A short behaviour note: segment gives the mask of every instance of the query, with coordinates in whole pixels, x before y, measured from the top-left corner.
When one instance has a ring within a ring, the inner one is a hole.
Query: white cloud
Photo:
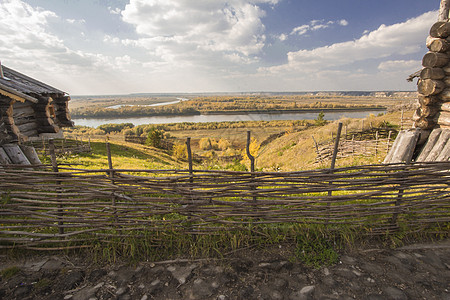
[[[379,64],[378,66],[378,70],[386,72],[391,72],[396,71],[394,72],[403,71],[416,71],[416,70],[421,68],[421,61],[417,60],[387,60],[389,61],[384,61]]]
[[[98,89],[99,82],[107,80],[111,75],[111,70],[124,70],[137,63],[128,56],[111,57],[103,54],[86,52],[69,48],[63,39],[52,33],[52,26],[63,27],[85,22],[82,20],[61,19],[54,12],[34,7],[20,0],[1,0],[0,5],[0,26],[2,34],[0,34],[0,50],[2,63],[17,70],[68,92],[75,90],[80,92]]]
[[[134,43],[142,46],[151,51],[159,51],[176,56],[180,55],[184,56],[195,55],[198,51],[227,55],[231,53],[247,56],[258,55],[264,46],[266,38],[264,33],[265,29],[261,19],[266,13],[257,5],[261,3],[276,4],[279,0],[249,0],[217,1],[201,0],[197,1],[179,0],[156,0],[152,1],[138,0],[131,0],[122,12],[122,17],[124,21],[135,26],[137,33],[142,36]]]
[[[120,15],[122,11],[120,8],[116,8],[108,7],[109,12],[112,14],[116,15]]]
[[[282,41],[288,40],[286,39],[289,37],[285,34],[280,34],[278,37],[279,40]]]
[[[295,34],[300,36],[306,34],[310,29],[310,25],[305,25],[307,24],[296,27],[292,30],[290,34],[293,35]]]
[[[313,20],[308,23],[310,24],[304,24],[294,28],[291,32],[290,35],[296,35],[301,36],[306,34],[312,31],[315,31],[332,27],[333,25],[346,26],[348,25],[348,21],[344,19],[342,19],[337,21]]]
[[[393,55],[405,55],[415,53],[421,50],[424,42],[421,43],[425,38],[430,27],[433,23],[435,18],[436,12],[429,12],[405,22],[388,26],[382,25],[377,29],[371,32],[365,34],[357,40],[338,43],[309,50],[301,50],[288,53],[288,62],[287,64],[264,69],[266,71],[272,72],[299,71],[303,72],[309,70],[321,70],[333,68],[371,59],[379,59],[386,58]]]
[[[343,19],[342,19],[338,21],[338,24],[342,26],[348,26],[349,22],[347,20]]]

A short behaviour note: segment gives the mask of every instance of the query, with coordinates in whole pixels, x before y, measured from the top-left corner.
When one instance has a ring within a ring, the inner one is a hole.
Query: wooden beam
[[[17,144],[7,144],[2,146],[5,151],[11,160],[13,164],[27,165],[31,164],[27,157],[25,155]]]
[[[28,95],[13,89],[1,83],[0,84],[0,94],[4,95],[10,98],[21,102],[25,102],[25,100],[27,100],[34,103],[38,103],[38,100]]]
[[[439,13],[438,17],[438,21],[447,22],[449,21],[450,3],[450,0],[441,0]]]

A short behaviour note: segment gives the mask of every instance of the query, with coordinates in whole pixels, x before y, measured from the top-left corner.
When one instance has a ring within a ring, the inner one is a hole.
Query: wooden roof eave
[[[27,100],[33,103],[38,103],[38,99],[35,98],[4,85],[5,84],[0,83],[0,94],[1,94],[17,101],[24,102]]]

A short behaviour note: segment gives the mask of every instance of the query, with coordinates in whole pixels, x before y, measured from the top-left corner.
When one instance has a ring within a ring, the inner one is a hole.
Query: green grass
[[[0,272],[1,277],[5,280],[7,280],[11,278],[15,275],[21,271],[19,267],[14,266],[12,267],[11,267],[4,269]]]
[[[111,141],[110,145],[113,168],[118,169],[169,169],[186,168],[187,163],[179,161],[174,158],[168,153],[163,150],[137,144],[115,141]],[[71,164],[79,168],[90,169],[108,169],[108,160],[106,146],[106,142],[102,141],[90,141],[92,152],[88,153],[83,153],[61,156],[57,158],[58,163],[65,164]],[[50,159],[47,155],[40,159],[45,163],[50,163]]]

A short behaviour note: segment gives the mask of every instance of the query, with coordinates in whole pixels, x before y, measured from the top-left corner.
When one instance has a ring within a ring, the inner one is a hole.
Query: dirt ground
[[[0,299],[141,299],[279,299],[297,300],[304,299],[450,299],[450,239],[435,243],[415,244],[393,249],[376,246],[370,248],[347,250],[341,253],[337,264],[316,269],[307,267],[289,258],[289,251],[281,246],[265,251],[250,250],[238,252],[232,257],[219,260],[178,260],[159,262],[142,262],[135,265],[123,264],[93,264],[81,256],[34,256],[18,259],[13,259],[5,255],[0,257],[2,276],[0,280]]]

